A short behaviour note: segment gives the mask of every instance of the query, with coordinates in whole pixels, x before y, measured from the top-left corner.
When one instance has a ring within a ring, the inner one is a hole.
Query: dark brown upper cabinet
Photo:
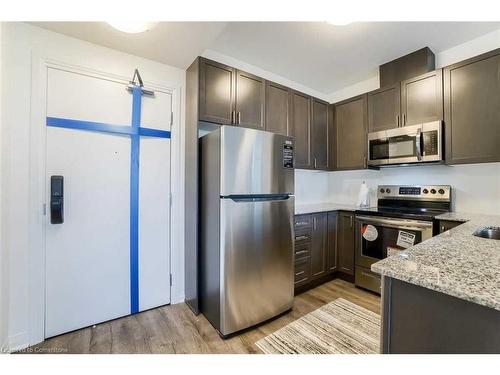
[[[266,83],[266,130],[275,133],[285,135],[289,135],[289,125],[291,93],[291,89],[281,85],[268,81]]]
[[[355,246],[354,243],[354,213],[341,211],[338,215],[338,240],[337,244],[338,258],[338,271],[351,275],[354,275]]]
[[[290,135],[295,137],[295,158],[296,160],[295,167],[299,169],[309,169],[313,167],[312,161],[311,142],[311,106],[312,98],[305,94],[295,91],[293,91],[291,95],[292,111],[291,118]]]
[[[401,82],[401,112],[402,126],[411,125],[427,122],[437,121],[443,119],[443,85],[442,70],[439,69]]]
[[[328,231],[327,240],[328,240],[327,245],[327,272],[333,272],[337,270],[337,212],[328,212],[327,223],[327,233]]]
[[[261,78],[217,62],[202,58],[200,58],[199,71],[199,120],[225,125],[236,125],[263,130],[265,127],[265,80]]]
[[[446,152],[446,164],[493,162],[500,161],[500,49],[445,67],[444,70],[444,105]]]
[[[203,121],[212,122],[225,125],[232,124],[234,120],[234,94],[235,96],[234,86],[236,70],[226,65],[202,58],[200,58],[199,71],[199,120]]]
[[[368,93],[368,132],[375,132],[395,128],[400,126],[400,82]]]
[[[367,128],[367,95],[365,94],[335,104],[334,114],[335,118],[333,127],[334,131],[333,137],[335,146],[334,149],[335,170],[350,170],[366,168]]]
[[[332,171],[336,169],[336,133],[335,118],[336,108],[335,104],[330,104],[328,107],[328,170]]]
[[[264,130],[265,126],[265,80],[261,78],[245,72],[238,70],[236,72],[235,99],[235,119],[232,120],[239,126]]]
[[[312,104],[312,138],[313,168],[325,170],[329,168],[329,159],[328,155],[329,151],[328,124],[329,120],[328,111],[328,103],[317,99],[313,99]]]
[[[327,219],[328,216],[326,212],[316,213],[312,215],[313,227],[312,225],[311,246],[311,277],[316,278],[325,275],[327,271],[327,240],[328,242]]]

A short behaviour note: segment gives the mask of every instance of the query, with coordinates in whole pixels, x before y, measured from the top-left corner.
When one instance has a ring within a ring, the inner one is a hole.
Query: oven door
[[[356,265],[369,268],[372,264],[393,254],[410,247],[427,239],[432,237],[432,233],[433,225],[431,221],[424,221],[374,216],[356,216]]]

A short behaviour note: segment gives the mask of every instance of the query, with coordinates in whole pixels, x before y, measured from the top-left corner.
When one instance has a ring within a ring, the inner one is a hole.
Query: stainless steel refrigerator
[[[229,126],[222,127],[202,137],[200,143],[200,291],[201,311],[222,336],[226,336],[264,321],[290,309],[293,303],[294,288],[293,253],[294,177],[294,149],[293,138],[262,131]]]

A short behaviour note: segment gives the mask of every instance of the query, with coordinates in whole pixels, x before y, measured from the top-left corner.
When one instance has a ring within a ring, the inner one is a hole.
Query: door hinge
[[[173,112],[171,112],[171,121],[170,125],[173,126]]]
[[[42,212],[45,217],[47,213],[47,206],[45,202],[43,205]]]
[[[171,287],[173,283],[172,282],[172,274],[170,274],[170,285]]]

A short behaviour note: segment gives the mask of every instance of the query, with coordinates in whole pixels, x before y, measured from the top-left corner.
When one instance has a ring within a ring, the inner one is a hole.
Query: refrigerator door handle
[[[251,202],[274,201],[280,201],[287,200],[290,198],[290,194],[272,194],[267,195],[233,195],[223,196],[220,198],[225,199],[230,199],[234,201],[235,202]]]

